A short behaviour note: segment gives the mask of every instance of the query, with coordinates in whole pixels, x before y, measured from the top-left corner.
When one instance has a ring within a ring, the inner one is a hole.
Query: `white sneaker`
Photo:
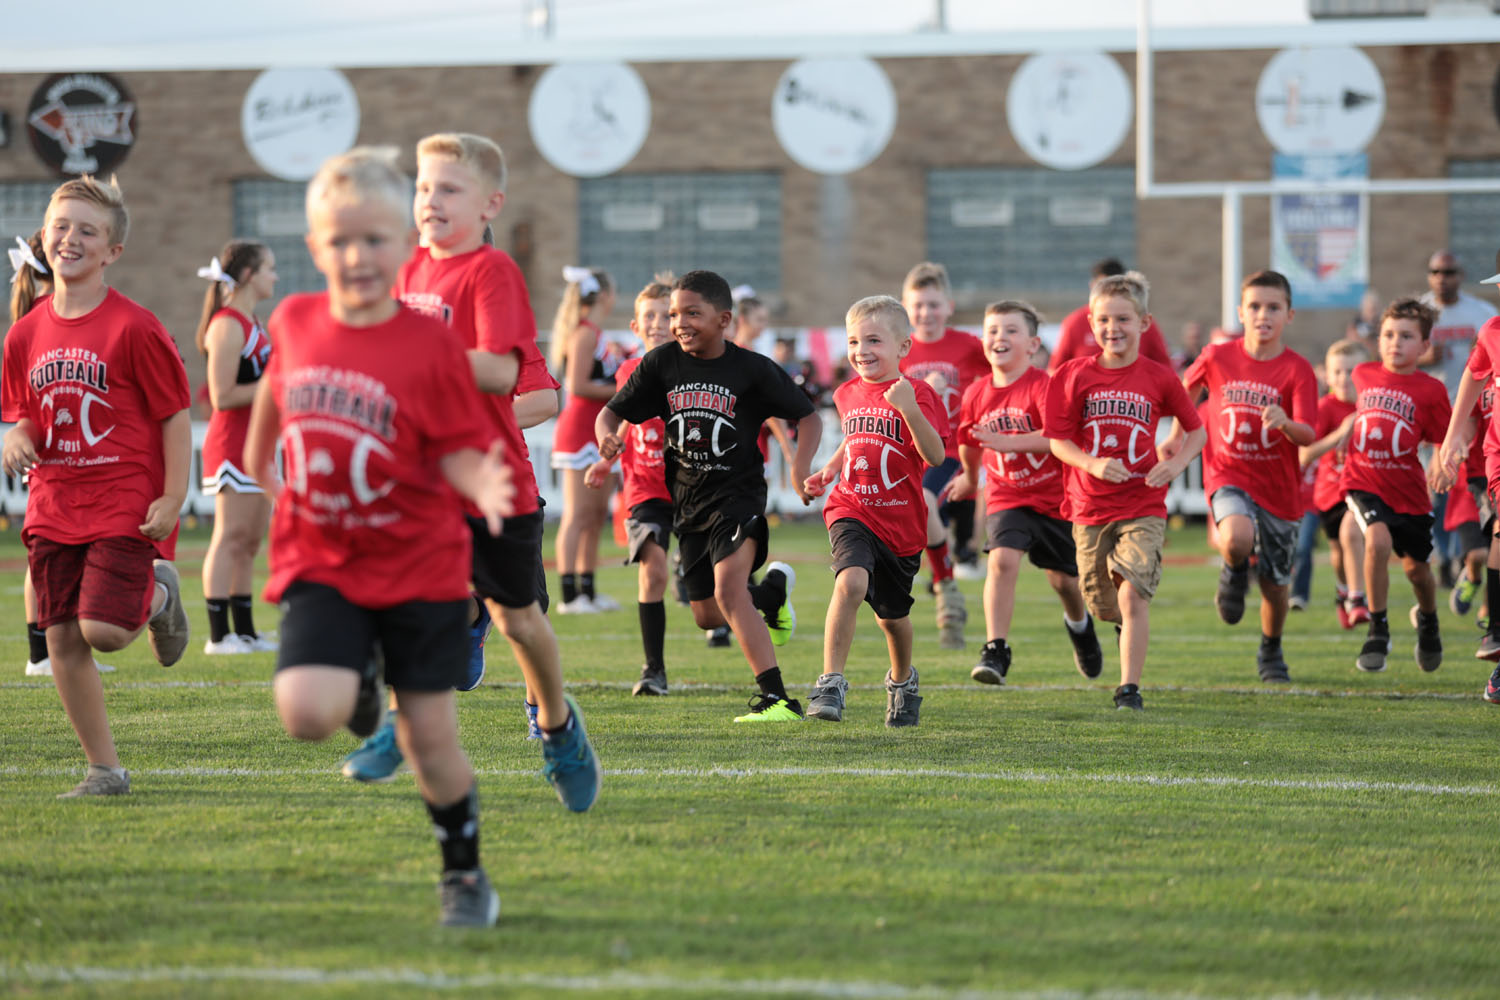
[[[239,636],[247,642],[251,652],[275,652],[279,650],[279,639],[276,632],[261,632],[252,638]]]
[[[971,563],[954,563],[954,576],[958,579],[966,581],[973,581],[984,580],[986,576],[986,564],[978,561]]]
[[[208,655],[237,655],[255,652],[249,640],[231,631],[220,640],[216,641],[210,639],[205,642],[204,653]]]
[[[43,676],[48,677],[52,676],[52,669],[49,658],[44,658],[41,662],[27,662],[25,670],[25,676]],[[94,666],[99,673],[108,673],[117,670],[114,666],[99,663],[96,659]]]
[[[592,601],[595,610],[601,612],[608,612],[620,610],[620,604],[610,596],[596,592]]]
[[[586,595],[579,594],[571,601],[557,604],[557,612],[564,615],[575,614],[597,614],[599,610],[595,605]]]

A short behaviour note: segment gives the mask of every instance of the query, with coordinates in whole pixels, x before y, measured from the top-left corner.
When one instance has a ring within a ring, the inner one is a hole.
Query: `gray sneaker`
[[[495,925],[500,909],[500,900],[481,867],[470,870],[450,870],[443,873],[439,888],[441,908],[441,925],[449,927],[489,927]]]
[[[887,695],[887,704],[885,725],[890,728],[918,726],[920,706],[923,699],[918,695],[918,675],[913,667],[910,679],[900,684],[894,683],[888,673],[885,680]]]
[[[189,640],[189,621],[181,600],[179,575],[174,565],[170,562],[158,559],[153,562],[154,581],[163,585],[168,593],[161,610],[149,620],[150,644],[157,661],[164,667],[172,666],[182,657]]]
[[[813,686],[808,705],[807,717],[837,722],[841,721],[848,684],[842,673],[825,673],[819,677]]]
[[[129,794],[130,786],[128,772],[117,774],[109,767],[103,765],[89,764],[85,779],[69,791],[58,795],[57,799],[66,799],[90,796],[105,796]]]

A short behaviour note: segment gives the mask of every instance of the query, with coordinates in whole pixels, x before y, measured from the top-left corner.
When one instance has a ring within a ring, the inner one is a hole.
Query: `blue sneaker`
[[[571,811],[580,812],[587,811],[597,798],[602,780],[602,769],[588,739],[581,711],[571,695],[564,696],[571,713],[574,725],[571,731],[559,735],[555,740],[543,740],[544,769],[542,774],[554,787],[561,802]]]
[[[527,740],[542,740],[542,732],[538,720],[538,706],[523,700],[527,721]]]
[[[344,776],[363,783],[385,782],[393,779],[404,759],[395,736],[395,713],[390,713],[381,727],[345,759],[341,770]]]
[[[472,691],[481,684],[485,673],[484,644],[492,626],[492,620],[484,604],[479,602],[479,618],[470,627],[470,650],[467,675],[464,684],[456,689],[461,692]]]

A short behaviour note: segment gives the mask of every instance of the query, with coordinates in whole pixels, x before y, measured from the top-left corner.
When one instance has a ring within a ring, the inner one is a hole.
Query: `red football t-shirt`
[[[1487,383],[1486,388],[1492,389],[1496,363],[1500,358],[1500,317],[1492,317],[1481,326],[1466,365],[1472,377],[1478,381]],[[1491,420],[1494,395],[1492,390],[1490,396],[1491,405],[1486,407],[1482,397],[1478,407],[1483,410],[1488,420],[1487,429],[1482,438],[1476,435],[1475,442],[1482,442],[1482,451],[1486,456],[1493,455],[1500,456],[1500,421]]]
[[[1073,466],[1065,466],[1064,516],[1077,523],[1095,525],[1150,516],[1165,517],[1167,486],[1149,487],[1144,476],[1157,464],[1156,431],[1160,420],[1176,416],[1185,431],[1194,431],[1203,424],[1171,367],[1143,357],[1122,368],[1107,369],[1092,358],[1079,358],[1066,363],[1052,378],[1044,412],[1044,433],[1050,438],[1069,440],[1092,456],[1119,459],[1131,475],[1124,483],[1110,483]]]
[[[359,607],[384,608],[412,601],[458,600],[468,597],[472,542],[460,499],[441,474],[440,459],[463,448],[486,449],[497,432],[485,419],[479,393],[458,335],[434,319],[402,307],[393,319],[371,327],[348,327],[330,317],[326,293],[288,296],[271,316],[270,329],[277,347],[265,376],[280,410],[280,441],[285,463],[285,487],[276,504],[271,528],[267,600],[277,602],[288,585],[299,580],[328,585]]]
[[[1418,449],[1423,441],[1438,443],[1444,438],[1452,411],[1444,383],[1420,371],[1402,375],[1387,370],[1381,363],[1370,361],[1356,366],[1352,375],[1357,393],[1356,418],[1351,432],[1342,479],[1343,490],[1360,490],[1378,496],[1396,513],[1418,515],[1431,513],[1432,506]]]
[[[1067,315],[1060,324],[1058,340],[1048,359],[1048,373],[1055,374],[1064,362],[1077,358],[1097,358],[1103,351],[1095,339],[1089,321],[1089,305],[1083,305]],[[1169,367],[1173,367],[1164,336],[1153,318],[1141,335],[1140,355]]]
[[[433,258],[427,248],[418,247],[400,270],[395,285],[395,295],[412,310],[437,318],[457,332],[464,347],[501,355],[515,352],[524,371],[528,343],[535,347],[536,328],[525,283],[515,262],[498,248],[484,246],[472,252],[442,259]],[[528,514],[538,509],[538,490],[526,443],[513,412],[513,395],[481,394],[486,413],[498,429],[515,488],[515,516]]]
[[[1248,354],[1241,339],[1205,347],[1182,377],[1188,387],[1200,385],[1208,388],[1209,432],[1216,445],[1204,461],[1204,488],[1211,497],[1222,485],[1243,489],[1258,506],[1282,520],[1295,521],[1302,517],[1300,464],[1297,445],[1281,431],[1267,429],[1261,420],[1264,407],[1279,405],[1292,421],[1315,426],[1317,407],[1316,378],[1311,366],[1302,356],[1287,348],[1269,360],[1257,360]]]
[[[866,525],[897,557],[918,554],[926,545],[927,510],[921,482],[927,465],[919,453],[914,436],[900,412],[883,398],[895,380],[871,384],[856,376],[835,390],[834,399],[843,429],[845,454],[841,477],[828,494],[823,514],[826,526],[841,518],[852,518]],[[911,380],[920,410],[941,436],[948,438],[947,415],[939,395],[923,381]]]
[[[973,381],[990,376],[990,366],[979,339],[974,335],[948,327],[937,341],[924,342],[913,336],[909,353],[899,364],[901,372],[913,381],[925,381],[934,374],[941,376],[944,386],[939,395],[945,408],[948,428],[956,428],[963,392]],[[946,458],[958,458],[958,444],[956,436],[944,431]]]
[[[150,504],[165,493],[165,465],[161,422],[191,406],[187,377],[178,347],[154,315],[112,288],[98,307],[79,318],[59,318],[49,297],[14,324],[5,338],[0,393],[5,421],[31,419],[43,439],[35,443],[39,462],[31,471],[24,534],[74,545],[110,537],[143,538],[139,530]],[[153,544],[163,560],[175,557],[176,527],[170,536]]]
[[[1345,493],[1341,484],[1342,472],[1347,450],[1347,440],[1343,444],[1324,453],[1316,463],[1313,502],[1319,513],[1345,504]],[[1329,392],[1319,399],[1315,438],[1320,440],[1334,431],[1355,408],[1355,404],[1343,400]]]
[[[1000,433],[1021,434],[1041,432],[1046,395],[1050,380],[1041,370],[1030,367],[1010,386],[996,386],[991,377],[972,383],[963,395],[957,439],[961,445],[983,448],[983,464],[986,471],[986,512],[990,513],[1017,508],[1027,508],[1054,518],[1062,518],[1063,482],[1063,465],[1052,453],[998,452],[982,446],[973,433],[976,428]]]
[[[521,360],[516,383],[512,395],[517,396],[530,392],[543,389],[555,391],[560,388],[560,384],[548,369],[546,358],[541,354],[534,339],[523,344]]]
[[[654,417],[640,424],[628,424],[622,437],[623,448],[619,456],[623,480],[622,499],[627,510],[648,500],[672,501],[666,482],[664,451],[665,445],[665,423],[660,417]],[[617,385],[623,388],[630,375],[642,360],[642,356],[626,360],[615,373]]]

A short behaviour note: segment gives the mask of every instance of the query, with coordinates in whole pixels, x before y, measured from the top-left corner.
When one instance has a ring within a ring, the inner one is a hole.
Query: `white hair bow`
[[[737,303],[744,299],[755,297],[756,293],[753,287],[747,284],[742,284],[732,289],[731,294],[732,301]]]
[[[39,274],[45,275],[49,273],[45,265],[37,259],[26,240],[17,235],[15,239],[18,248],[7,250],[10,263],[13,270],[12,283],[16,282],[24,266],[29,266]]]
[[[600,290],[600,285],[598,280],[589,268],[574,266],[564,266],[563,271],[563,277],[567,282],[578,284],[580,296],[587,296]]]
[[[223,284],[228,292],[233,292],[237,287],[237,283],[234,278],[222,270],[218,257],[213,257],[208,266],[199,268],[196,273],[198,277],[211,281]]]

